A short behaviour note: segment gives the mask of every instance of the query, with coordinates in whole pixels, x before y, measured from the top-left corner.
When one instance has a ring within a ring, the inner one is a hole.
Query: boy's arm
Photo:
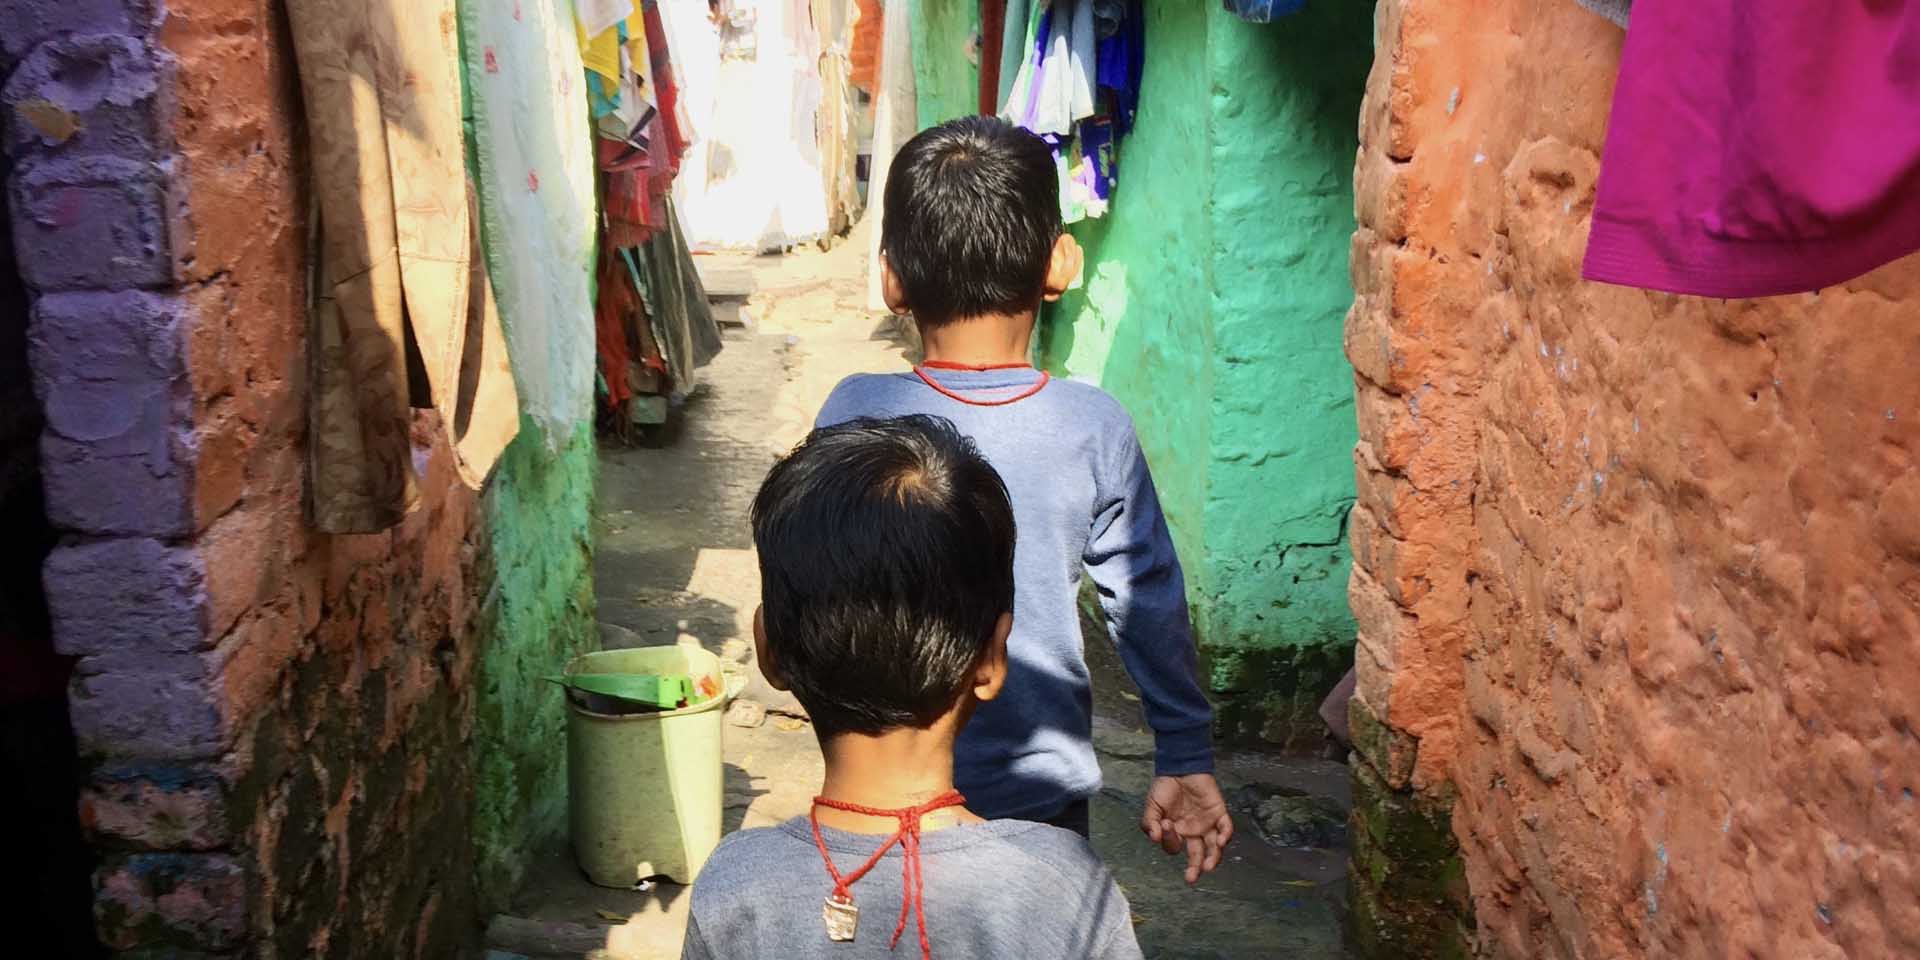
[[[1098,485],[1101,499],[1084,558],[1123,664],[1140,690],[1145,718],[1155,734],[1155,773],[1162,777],[1212,772],[1211,709],[1196,678],[1196,653],[1189,625],[1183,576],[1147,465],[1134,434],[1128,428],[1125,440]]]
[[[1103,499],[1092,530],[1085,561],[1099,593],[1111,633],[1126,668],[1140,690],[1146,720],[1155,733],[1155,778],[1150,787],[1140,828],[1169,855],[1186,854],[1185,880],[1191,884],[1216,867],[1234,829],[1212,768],[1211,709],[1196,678],[1196,654],[1188,620],[1183,576],[1143,453],[1130,425],[1115,459],[1099,482]]]

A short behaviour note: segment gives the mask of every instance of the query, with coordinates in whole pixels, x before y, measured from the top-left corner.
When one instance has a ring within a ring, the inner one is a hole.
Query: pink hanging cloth
[[[1637,0],[1633,5],[1601,168],[1583,275],[1591,280],[1708,297],[1757,297],[1809,291],[1844,282],[1920,248],[1920,0]]]

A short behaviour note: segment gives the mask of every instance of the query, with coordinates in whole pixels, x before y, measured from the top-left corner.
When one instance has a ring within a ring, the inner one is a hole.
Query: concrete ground
[[[686,635],[745,668],[758,583],[746,519],[751,497],[774,458],[804,435],[828,390],[850,372],[905,368],[911,346],[888,319],[865,309],[864,241],[857,234],[827,253],[811,249],[781,257],[700,257],[716,288],[756,287],[698,393],[648,446],[603,447],[598,507],[597,592],[609,646],[672,643]],[[1220,757],[1220,778],[1236,804],[1237,835],[1221,868],[1194,888],[1184,886],[1178,865],[1146,842],[1135,826],[1151,774],[1151,740],[1139,718],[1138,700],[1108,646],[1090,636],[1089,651],[1096,678],[1096,741],[1107,784],[1093,805],[1093,840],[1132,902],[1140,941],[1148,958],[1332,958],[1344,956],[1338,931],[1345,884],[1345,850],[1282,847],[1264,838],[1253,811],[1274,795],[1308,795],[1348,806],[1346,768],[1336,763],[1226,750]],[[686,889],[664,882],[645,892],[596,888],[584,880],[564,847],[555,847],[535,865],[511,912],[489,924],[488,946],[504,955],[646,960],[677,957],[688,903]],[[726,829],[767,825],[805,813],[822,773],[817,747],[806,721],[779,711],[795,706],[756,680],[743,697],[773,710],[756,726],[726,725]]]

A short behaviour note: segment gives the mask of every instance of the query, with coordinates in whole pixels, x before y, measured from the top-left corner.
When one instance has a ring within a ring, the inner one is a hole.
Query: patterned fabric
[[[486,249],[523,413],[539,428],[549,448],[556,448],[591,411],[595,377],[595,326],[591,291],[594,231],[594,143],[583,101],[583,69],[570,0],[461,3],[460,22],[465,44]]]
[[[1007,42],[1025,53],[999,112],[1001,116],[1041,136],[1053,148],[1060,184],[1061,216],[1066,223],[1105,215],[1114,182],[1119,137],[1129,133],[1137,107],[1145,49],[1144,10],[1139,0],[1038,0],[1025,8],[1027,17],[1016,41],[1011,23],[1006,31]]]
[[[461,123],[459,61],[453,0],[300,0],[289,4],[312,151],[319,239],[312,322],[312,398],[309,406],[311,495],[315,525],[328,532],[373,532],[395,525],[419,500],[412,456],[410,395],[426,397],[454,437],[463,479],[477,487],[517,428],[512,380],[506,373],[484,271],[476,271]],[[410,381],[409,366],[416,367],[424,383]]]

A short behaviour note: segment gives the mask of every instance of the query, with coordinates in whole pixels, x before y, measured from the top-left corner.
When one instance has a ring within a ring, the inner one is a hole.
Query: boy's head
[[[889,305],[899,312],[911,311],[919,323],[929,327],[985,315],[1023,315],[1035,311],[1043,298],[1057,298],[1080,269],[1078,247],[1062,231],[1058,176],[1050,148],[1038,136],[998,118],[973,116],[950,121],[920,132],[901,148],[890,165],[885,191],[881,246],[885,259],[885,292]]]
[[[888,420],[858,420],[816,431],[771,470],[752,507],[752,524],[762,577],[762,608],[755,624],[761,665],[770,682],[795,694],[809,713],[822,740],[848,732],[872,735],[903,727],[925,728],[996,694],[1005,674],[1005,639],[1011,623],[1015,529],[1010,499],[1000,477],[968,440],[943,418],[914,416]]]

